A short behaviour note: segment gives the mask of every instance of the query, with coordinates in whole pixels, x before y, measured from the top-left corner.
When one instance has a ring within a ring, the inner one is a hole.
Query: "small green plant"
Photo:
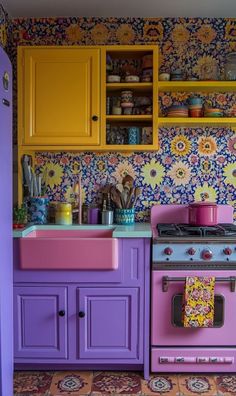
[[[23,224],[27,223],[27,209],[23,204],[19,207],[20,206],[15,206],[13,210],[13,217],[14,223],[19,224]]]

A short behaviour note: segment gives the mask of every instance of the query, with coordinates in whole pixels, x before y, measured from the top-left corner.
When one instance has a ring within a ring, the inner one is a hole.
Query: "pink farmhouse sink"
[[[101,229],[83,230],[35,230],[31,232],[24,237],[20,238],[20,267],[23,269],[46,269],[51,270],[55,269],[64,270],[72,269],[77,270],[114,270],[118,268],[118,238],[112,238],[113,229]]]

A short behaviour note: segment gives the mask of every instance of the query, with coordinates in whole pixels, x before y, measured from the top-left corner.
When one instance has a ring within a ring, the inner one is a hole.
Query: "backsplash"
[[[36,153],[37,172],[42,172],[45,167],[48,175],[47,192],[52,200],[67,200],[70,196],[70,188],[76,179],[79,170],[82,169],[84,199],[89,203],[93,202],[100,187],[108,182],[115,183],[127,172],[136,178],[136,186],[142,187],[142,197],[137,201],[136,220],[145,221],[149,219],[150,207],[155,203],[185,203],[197,200],[206,199],[220,203],[228,203],[236,207],[236,135],[232,130],[225,128],[216,129],[212,128],[168,128],[159,130],[160,142],[160,151],[151,153],[87,153]],[[206,71],[218,69],[218,78],[223,78],[225,55],[236,50],[236,19],[186,18],[79,18],[72,17],[68,18],[12,19],[10,56],[16,65],[16,45],[82,45],[125,44],[157,44],[160,48],[160,70],[164,72],[179,68],[188,76],[195,75],[201,78]],[[207,98],[214,104],[223,109],[230,109],[236,106],[235,96],[231,94],[217,93]],[[186,93],[172,94],[165,93],[160,98],[163,113],[172,103],[186,103]]]
[[[129,174],[135,178],[135,185],[142,187],[142,193],[136,204],[136,221],[145,221],[149,220],[150,209],[153,204],[184,203],[205,199],[223,204],[228,203],[235,207],[236,201],[236,136],[232,130],[207,128],[203,131],[199,128],[188,130],[184,128],[175,128],[166,129],[162,128],[160,135],[160,150],[156,153],[98,153],[94,154],[89,152],[80,154],[64,153],[37,153],[36,158],[37,173],[47,173],[47,192],[51,200],[69,200],[72,192],[71,187],[77,179],[78,172],[82,170],[82,179],[84,200],[88,203],[96,202],[97,194],[100,188],[107,183],[115,184],[120,181],[125,174]]]

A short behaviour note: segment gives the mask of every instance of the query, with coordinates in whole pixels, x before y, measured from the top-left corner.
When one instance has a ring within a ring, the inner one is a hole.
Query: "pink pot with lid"
[[[191,204],[189,204],[189,224],[197,226],[213,226],[217,224],[218,222],[218,218],[217,214],[218,208],[216,203],[206,202],[195,202]]]

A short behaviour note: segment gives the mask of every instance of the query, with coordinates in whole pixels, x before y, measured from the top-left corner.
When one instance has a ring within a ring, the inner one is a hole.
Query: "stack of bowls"
[[[192,117],[201,117],[202,115],[202,111],[203,103],[202,98],[196,97],[190,97],[188,103],[189,116]]]
[[[168,109],[167,116],[170,117],[188,117],[188,107],[184,105],[173,105]]]
[[[184,76],[182,71],[179,69],[175,69],[177,70],[172,71],[170,75],[170,79],[173,81],[182,81],[184,80]]]
[[[205,108],[204,112],[204,116],[207,117],[222,117],[223,115],[223,111],[218,108]]]

